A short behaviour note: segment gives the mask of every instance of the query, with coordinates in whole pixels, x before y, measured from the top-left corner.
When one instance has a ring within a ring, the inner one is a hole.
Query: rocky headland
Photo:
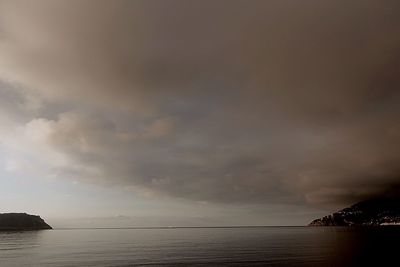
[[[52,227],[45,222],[40,216],[23,213],[0,213],[0,231],[16,231],[37,230],[52,229]]]

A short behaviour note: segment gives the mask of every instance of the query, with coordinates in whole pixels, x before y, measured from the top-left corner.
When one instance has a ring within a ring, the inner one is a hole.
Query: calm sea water
[[[400,259],[400,227],[388,227],[361,229],[353,228],[337,228],[323,227],[319,228],[303,227],[260,227],[258,228],[186,228],[164,229],[89,229],[55,230],[24,232],[7,232],[0,233],[0,266],[22,267],[27,266],[390,266],[400,266],[392,260]]]

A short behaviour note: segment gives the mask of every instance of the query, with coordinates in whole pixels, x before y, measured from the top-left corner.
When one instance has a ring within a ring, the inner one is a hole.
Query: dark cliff
[[[379,199],[374,199],[360,202],[349,207],[329,215],[313,221],[308,225],[312,226],[367,226],[390,225],[400,224],[400,198],[381,198]]]
[[[4,231],[27,230],[37,230],[52,229],[52,227],[45,222],[40,216],[25,214],[27,213],[4,213],[0,215],[0,231]]]

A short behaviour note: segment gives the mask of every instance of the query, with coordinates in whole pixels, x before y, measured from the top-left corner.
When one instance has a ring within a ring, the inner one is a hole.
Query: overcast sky
[[[304,224],[315,217],[369,197],[397,190],[400,179],[400,1],[237,1],[233,0],[201,1],[182,0],[122,1],[0,1],[0,211],[27,211],[49,217],[110,217],[120,215],[152,219],[152,224],[231,224],[274,224],[283,225]]]

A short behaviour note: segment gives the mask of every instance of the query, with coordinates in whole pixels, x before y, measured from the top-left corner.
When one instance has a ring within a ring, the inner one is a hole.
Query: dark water
[[[187,228],[165,229],[93,229],[71,230],[56,230],[29,232],[0,233],[0,267],[13,266],[17,267],[30,266],[141,266],[145,265],[154,266],[209,266],[400,266],[395,260],[400,258],[400,227],[388,227],[361,229],[353,228],[334,228],[324,227],[320,228],[298,227],[262,227],[258,228]]]

